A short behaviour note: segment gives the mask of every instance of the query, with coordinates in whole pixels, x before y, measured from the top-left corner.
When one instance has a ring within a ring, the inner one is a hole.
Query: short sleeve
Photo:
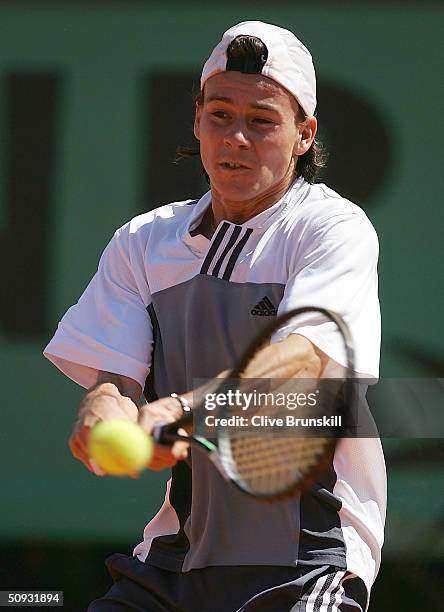
[[[153,338],[151,324],[147,309],[151,301],[150,293],[144,270],[144,247],[137,233],[131,230],[131,223],[117,231],[103,253],[96,273],[77,303],[68,310],[60,322],[55,334],[44,351],[44,355],[73,380],[87,389],[96,383],[98,370],[108,371],[129,377],[137,381],[143,387],[150,365]]]
[[[360,375],[371,378],[379,376],[380,333],[380,313],[378,295],[377,265],[379,248],[375,230],[364,214],[345,213],[322,219],[305,233],[301,243],[295,247],[291,273],[277,314],[299,307],[310,306],[320,307],[334,311],[341,315],[350,328],[355,351],[355,371]],[[284,339],[290,333],[297,333],[306,337],[338,364],[345,366],[346,360],[342,337],[334,324],[318,313],[309,313],[291,321],[275,334],[274,340]]]

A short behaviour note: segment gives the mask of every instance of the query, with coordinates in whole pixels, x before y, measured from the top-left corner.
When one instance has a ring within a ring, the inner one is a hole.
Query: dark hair
[[[260,73],[268,55],[268,51],[265,45],[259,38],[245,35],[236,37],[227,48],[227,70],[239,70],[246,73]],[[295,169],[295,176],[302,176],[308,183],[314,183],[318,178],[327,161],[328,156],[323,145],[319,140],[315,139],[306,153],[298,157]],[[195,157],[201,154],[198,146],[190,147],[179,145],[176,149],[176,160]],[[194,103],[200,105],[204,103],[204,93],[200,90],[193,95]],[[297,119],[298,123],[302,123],[308,118],[300,105]],[[202,169],[208,183],[210,182],[207,173]]]

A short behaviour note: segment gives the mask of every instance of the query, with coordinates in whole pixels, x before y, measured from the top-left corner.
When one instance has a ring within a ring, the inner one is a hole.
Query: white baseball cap
[[[313,116],[316,106],[316,78],[311,54],[298,38],[290,31],[274,25],[258,21],[246,21],[233,26],[225,32],[219,44],[215,47],[203,68],[201,79],[201,88],[202,92],[205,83],[211,76],[227,70],[227,49],[230,43],[237,37],[241,35],[253,36],[259,38],[267,48],[268,53],[265,63],[256,70],[243,70],[241,71],[260,73],[285,87],[297,100],[307,115]]]

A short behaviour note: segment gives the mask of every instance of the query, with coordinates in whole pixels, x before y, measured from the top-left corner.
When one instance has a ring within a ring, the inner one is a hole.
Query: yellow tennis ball
[[[142,470],[150,460],[153,453],[153,441],[137,423],[124,420],[108,420],[100,422],[91,430],[88,441],[89,454],[105,472],[115,475],[129,475]]]

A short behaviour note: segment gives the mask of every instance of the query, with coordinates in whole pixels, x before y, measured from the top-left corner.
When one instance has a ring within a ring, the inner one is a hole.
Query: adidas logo
[[[276,316],[277,312],[276,308],[273,304],[268,297],[265,296],[259,303],[255,305],[251,311],[251,314],[257,316]]]

